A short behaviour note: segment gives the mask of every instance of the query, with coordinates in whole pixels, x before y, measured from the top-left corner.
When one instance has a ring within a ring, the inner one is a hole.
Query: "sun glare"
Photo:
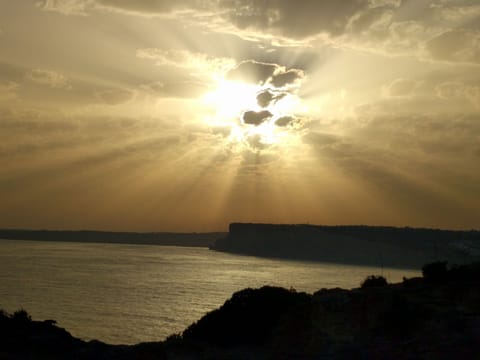
[[[224,80],[221,80],[215,90],[205,95],[204,101],[208,104],[213,106],[216,110],[218,117],[226,119],[236,117],[242,112],[248,109],[258,108],[256,97],[261,88],[261,86],[249,84]]]
[[[221,79],[215,89],[204,96],[203,101],[206,105],[212,108],[214,115],[206,119],[212,127],[230,127],[229,141],[239,144],[244,144],[251,149],[262,149],[271,145],[281,143],[290,135],[291,131],[299,122],[295,115],[301,112],[306,112],[301,107],[300,99],[295,95],[286,91],[280,90],[263,85],[245,83]]]

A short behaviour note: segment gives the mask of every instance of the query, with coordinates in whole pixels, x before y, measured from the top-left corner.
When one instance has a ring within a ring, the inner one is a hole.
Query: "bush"
[[[26,310],[22,309],[15,311],[12,316],[12,319],[16,321],[23,322],[27,322],[31,321],[31,317]]]
[[[363,282],[362,281],[361,288],[380,287],[382,287],[388,285],[387,280],[382,276],[369,275]]]
[[[187,328],[182,335],[184,340],[202,341],[219,346],[254,345],[264,344],[270,337],[275,328],[279,325],[279,320],[295,307],[306,309],[310,303],[310,296],[304,293],[296,293],[283,288],[265,286],[259,289],[248,288],[237,292],[219,308],[208,313],[198,321]]]
[[[439,262],[428,263],[430,264],[425,264],[422,268],[422,272],[423,276],[426,281],[436,282],[440,282],[446,280],[447,274],[447,262],[445,261],[437,261]]]

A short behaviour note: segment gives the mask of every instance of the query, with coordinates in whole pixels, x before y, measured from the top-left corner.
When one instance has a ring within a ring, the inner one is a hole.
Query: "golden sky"
[[[224,231],[232,221],[328,224],[358,224],[478,229],[480,216],[480,2],[474,0],[273,0],[0,0],[0,228],[96,229],[130,231]]]

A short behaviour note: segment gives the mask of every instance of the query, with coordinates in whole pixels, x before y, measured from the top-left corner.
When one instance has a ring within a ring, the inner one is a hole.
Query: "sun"
[[[276,144],[287,143],[293,129],[299,126],[298,114],[306,111],[297,95],[284,89],[278,89],[267,84],[254,84],[221,78],[214,89],[203,97],[203,102],[213,109],[213,116],[208,117],[207,122],[214,127],[227,127],[230,131],[228,138],[230,142],[240,144],[254,150],[260,150]]]
[[[257,85],[225,80],[220,80],[215,89],[204,96],[204,102],[214,107],[217,113],[217,117],[226,119],[238,116],[238,114],[248,109],[255,108],[257,107],[257,94],[261,89],[261,87]]]

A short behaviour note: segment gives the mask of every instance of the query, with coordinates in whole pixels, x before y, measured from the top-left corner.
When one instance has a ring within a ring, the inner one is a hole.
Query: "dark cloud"
[[[97,10],[119,11],[135,15],[152,16],[172,14],[185,10],[179,18],[206,27],[219,33],[232,33],[232,25],[241,30],[236,35],[247,40],[257,36],[270,40],[281,46],[294,44],[312,37],[329,38],[339,45],[353,45],[357,48],[379,51],[418,54],[417,50],[425,48],[436,60],[476,62],[479,57],[478,40],[480,27],[478,19],[478,1],[408,0],[264,0],[125,0],[44,0],[37,3],[44,9],[68,14],[87,15]],[[255,56],[266,63],[278,61],[265,56],[261,57]],[[308,62],[312,60],[305,59],[300,62]],[[295,41],[289,43],[287,39]],[[291,66],[298,66],[287,62]]]
[[[251,111],[246,111],[243,115],[243,121],[245,124],[249,124],[257,126],[273,116],[273,114],[266,110],[264,110],[259,112]]]
[[[75,0],[71,1],[57,0],[43,0],[40,4],[43,9],[70,14],[85,15],[95,8],[105,9],[149,16],[166,14],[183,10],[192,10],[210,13],[214,12],[240,29],[247,29],[294,38],[304,38],[322,33],[326,33],[335,36],[344,33],[355,18],[357,28],[363,29],[374,23],[381,14],[383,9],[392,7],[391,1],[376,1],[374,7],[371,0],[276,0],[268,1],[246,0],[107,0]]]
[[[275,33],[296,38],[303,38],[320,33],[326,33],[337,35],[345,31],[352,17],[359,12],[369,8],[370,0],[297,0],[293,1],[289,0],[260,1],[252,0],[225,0],[221,1],[211,0],[90,0],[65,1],[43,0],[43,9],[73,14],[84,14],[91,8],[95,6],[108,9],[147,15],[164,14],[180,10],[216,11],[240,29],[252,29],[271,33]],[[370,15],[362,19],[362,25],[366,26],[375,20]]]
[[[287,126],[296,120],[294,117],[290,116],[284,116],[279,118],[275,121],[275,125],[282,127],[283,127]]]
[[[221,2],[221,6],[230,10],[228,17],[232,23],[241,29],[252,29],[286,36],[294,38],[304,38],[322,33],[333,35],[339,35],[345,32],[352,17],[363,10],[368,10],[370,1],[366,0],[298,0],[294,1],[288,0],[265,1],[245,0],[229,0]],[[363,20],[363,27],[374,21],[373,17]]]
[[[281,88],[293,83],[298,80],[303,78],[304,76],[303,71],[295,69],[290,69],[290,70],[276,74],[272,77],[271,82],[271,84],[278,88]]]
[[[241,62],[241,63],[237,66],[226,74],[226,78],[230,80],[248,82],[256,84],[264,84],[274,73],[278,66],[279,65],[259,62],[251,60]]]
[[[268,90],[266,90],[259,93],[256,98],[257,100],[258,105],[262,107],[268,107],[272,102],[276,102],[280,100],[286,96],[288,94],[285,92],[279,92],[273,93]]]
[[[258,105],[262,107],[266,107],[270,104],[274,97],[274,96],[270,91],[266,90],[258,94],[256,98],[257,100]]]
[[[267,83],[276,88],[282,88],[304,78],[304,72],[299,69],[285,69],[285,67],[272,63],[265,63],[252,60],[248,60],[240,63],[234,68],[227,72],[226,77],[227,79],[237,81],[263,85]],[[257,99],[260,106],[269,106],[267,105],[263,105],[275,99],[273,94],[269,95],[267,92],[262,92]]]

